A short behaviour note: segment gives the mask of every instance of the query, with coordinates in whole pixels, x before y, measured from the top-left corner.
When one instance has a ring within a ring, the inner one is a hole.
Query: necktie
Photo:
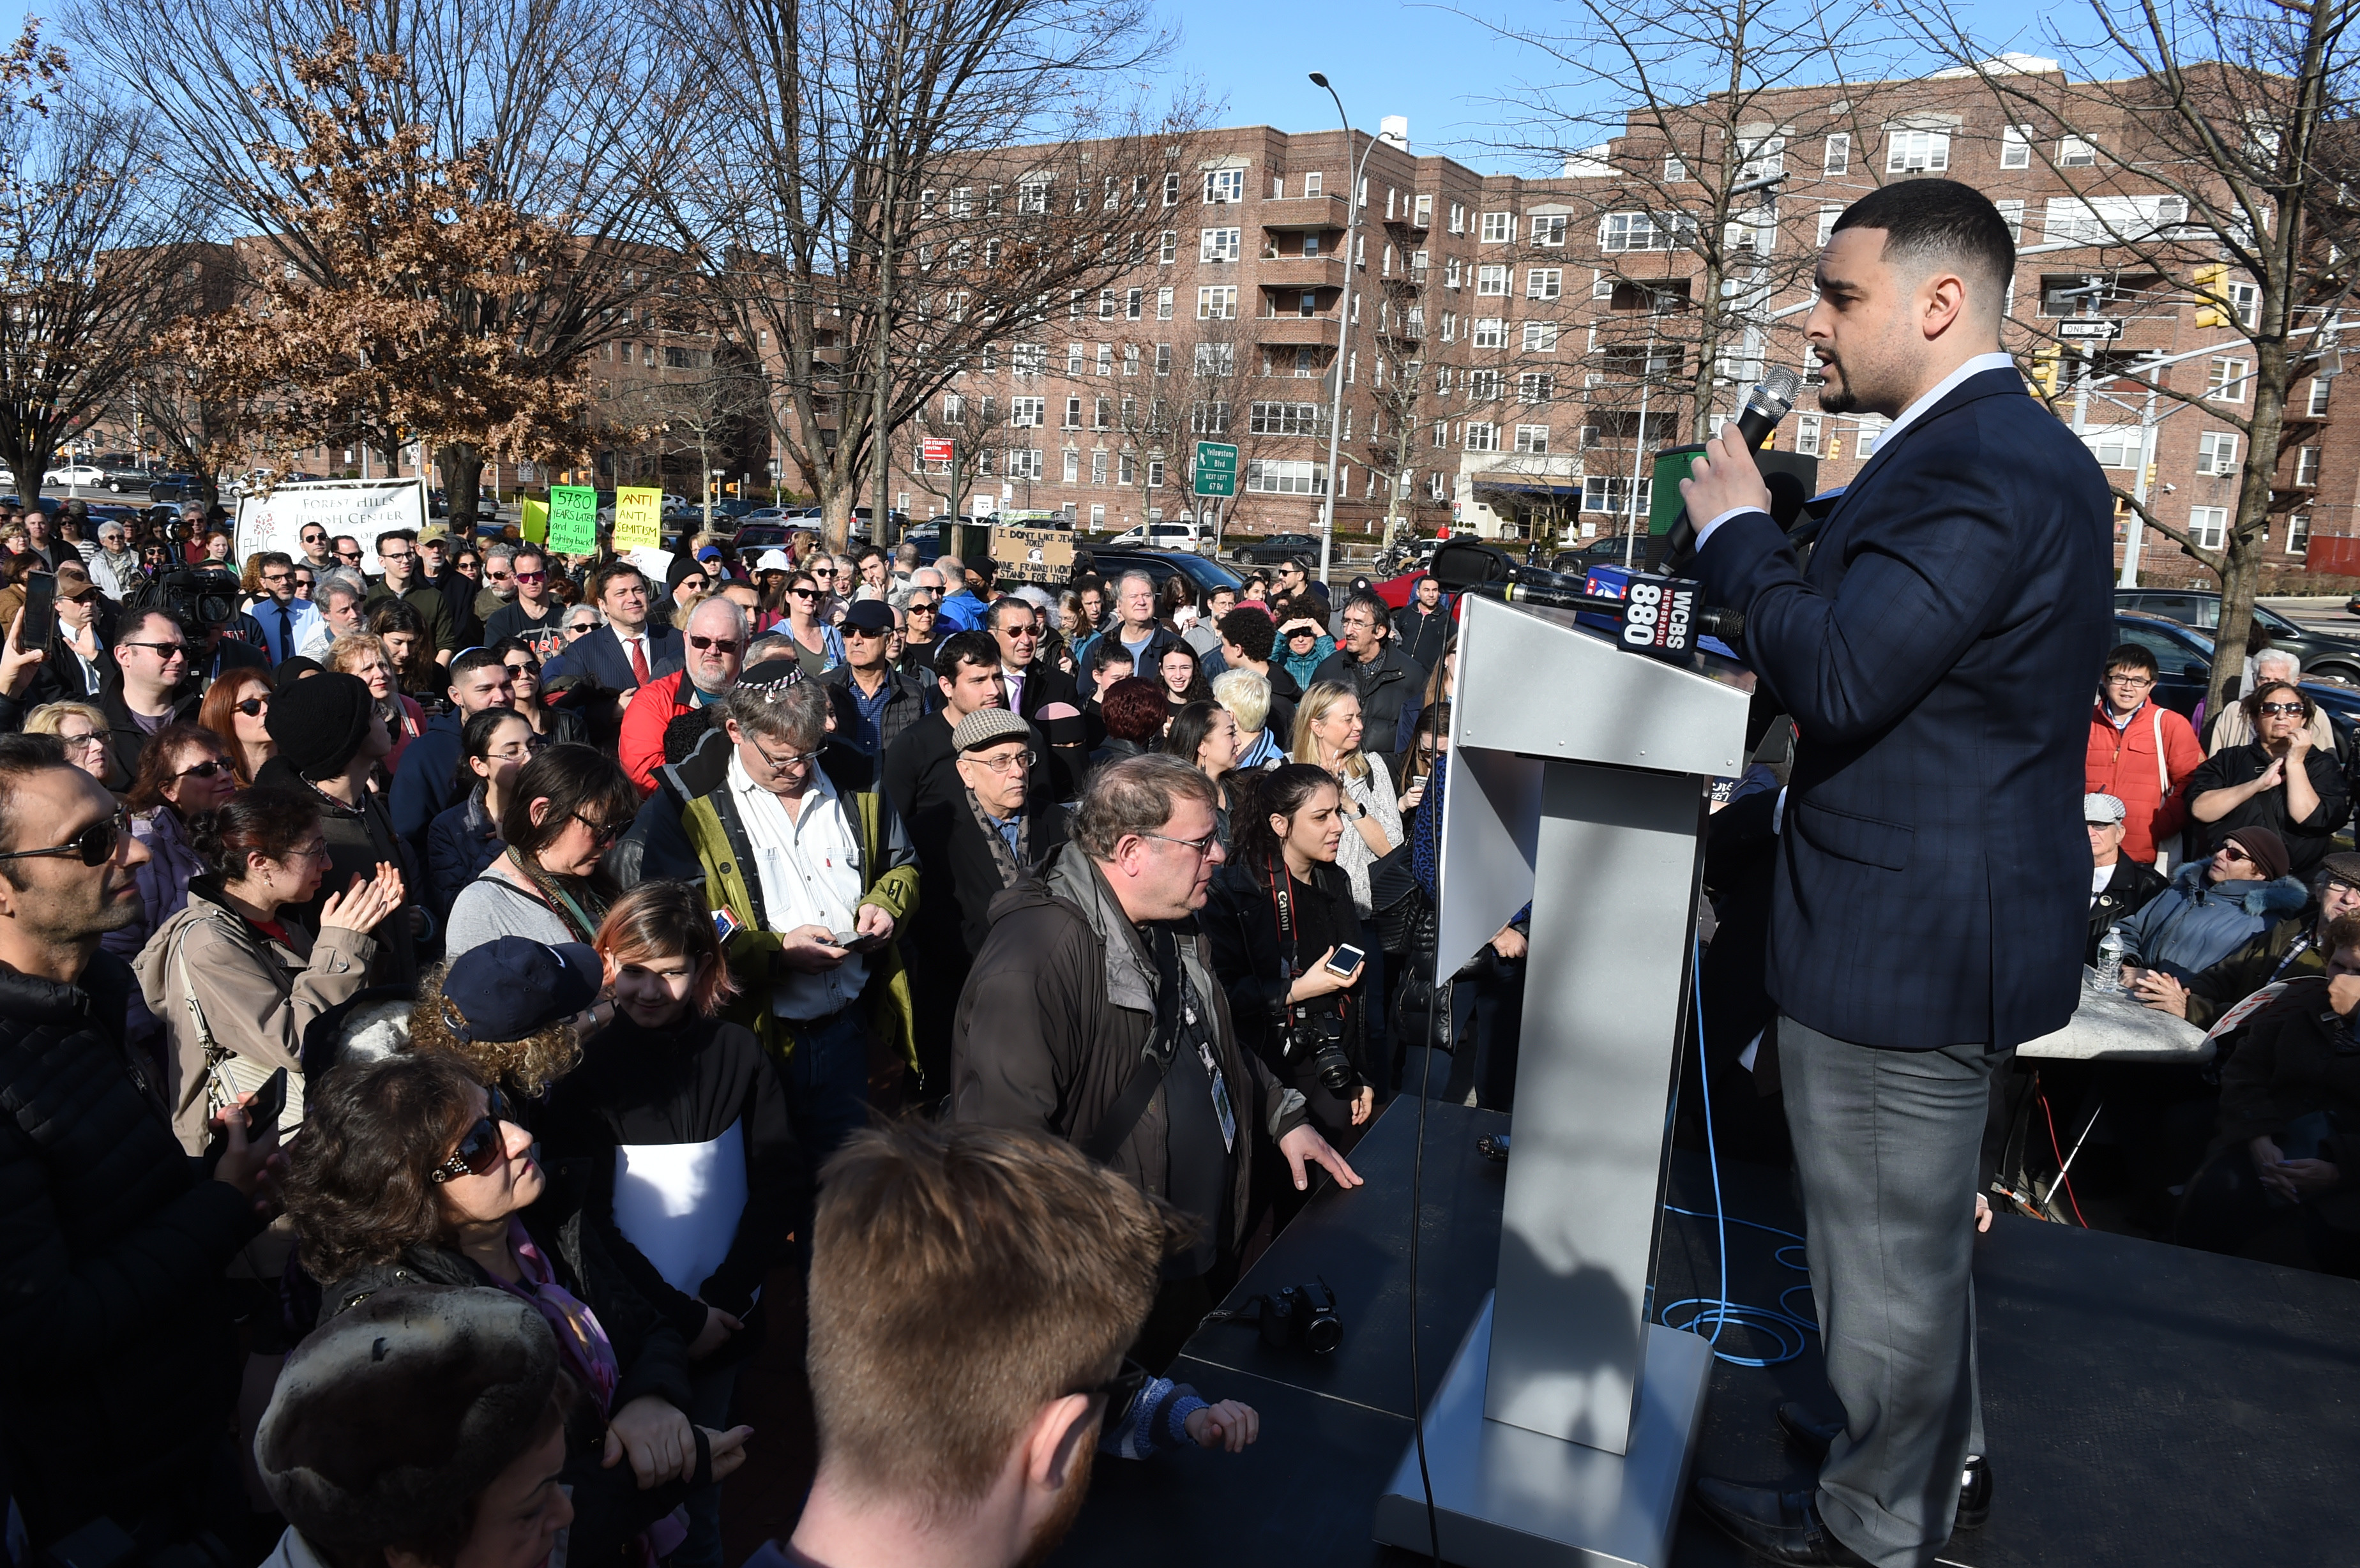
[[[293,656],[295,652],[292,637],[291,622],[291,612],[288,604],[281,603],[277,605],[279,626],[279,648],[276,651],[279,661],[283,662]]]
[[[1023,675],[1011,670],[1006,677],[1008,688],[1010,712],[1021,712],[1022,694]]]
[[[644,637],[634,637],[628,639],[635,684],[646,685],[651,678],[651,672],[644,652]]]

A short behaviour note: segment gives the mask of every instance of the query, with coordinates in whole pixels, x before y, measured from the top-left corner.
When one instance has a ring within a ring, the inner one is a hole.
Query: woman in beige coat
[[[191,1154],[202,1152],[213,1111],[257,1088],[279,1067],[290,1073],[283,1129],[291,1130],[301,1116],[301,1039],[309,1022],[365,987],[377,946],[369,932],[402,902],[403,891],[398,868],[380,864],[373,879],[330,894],[316,935],[280,911],[313,898],[328,860],[316,803],[283,790],[258,787],[191,820],[191,845],[209,872],[191,880],[186,906],[153,934],[136,964],[145,1001],[168,1033],[167,1076],[176,1133]]]

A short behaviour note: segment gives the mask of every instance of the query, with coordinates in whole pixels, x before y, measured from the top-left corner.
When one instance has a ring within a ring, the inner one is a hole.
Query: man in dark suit
[[[1076,798],[1087,768],[1087,729],[1076,679],[1038,655],[1044,619],[1035,605],[1022,598],[1003,597],[992,602],[983,623],[1001,648],[1002,705],[1033,725],[1044,754],[1036,768],[1032,795],[1062,801]]]
[[[659,630],[650,624],[650,596],[646,578],[638,566],[617,560],[600,568],[588,581],[587,594],[605,615],[606,624],[569,644],[560,660],[552,661],[543,671],[544,681],[564,675],[586,677],[604,688],[622,694],[611,715],[616,724],[633,692],[654,679],[684,668],[684,643],[678,630]]]
[[[1997,337],[2016,257],[2007,225],[1986,197],[1952,180],[1889,184],[1846,209],[1823,252],[1807,335],[1823,366],[1822,408],[1894,419],[1830,517],[1806,568],[1770,517],[1766,486],[1729,427],[1683,485],[1707,600],[1744,611],[1746,659],[1799,732],[1779,844],[1767,976],[1778,1010],[1778,1063],[1808,1220],[1810,1271],[1840,1420],[1782,1405],[1777,1415],[1797,1444],[1827,1453],[1816,1489],[1781,1492],[1699,1478],[1697,1499],[1719,1526],[1772,1562],[1922,1568],[1954,1529],[1977,1525],[1990,1499],[1973,1369],[1971,1269],[1979,1152],[1992,1073],[2017,1044],[2063,1026],[2078,1003],[2089,850],[2079,822],[2089,682],[2110,642],[2111,494],[2094,459],[2053,415],[2029,397]]]

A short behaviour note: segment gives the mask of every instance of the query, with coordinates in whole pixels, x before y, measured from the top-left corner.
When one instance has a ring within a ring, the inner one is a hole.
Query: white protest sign
[[[251,494],[239,498],[232,558],[241,565],[257,553],[276,550],[301,560],[300,536],[306,526],[319,525],[333,538],[347,534],[361,542],[364,568],[374,570],[377,539],[381,534],[399,530],[422,530],[427,525],[426,485],[421,478],[392,480],[299,482],[279,485],[266,495]]]

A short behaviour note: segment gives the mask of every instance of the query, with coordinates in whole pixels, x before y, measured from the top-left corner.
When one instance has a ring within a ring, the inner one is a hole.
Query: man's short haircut
[[[1269,716],[1273,689],[1265,677],[1250,670],[1235,669],[1225,671],[1211,682],[1216,700],[1231,713],[1240,730],[1251,733],[1262,729]]]
[[[1007,615],[1017,610],[1030,611],[1037,620],[1041,618],[1038,607],[1026,599],[1011,595],[993,599],[987,611],[985,629],[995,633],[1000,630]]]
[[[979,1501],[1003,1472],[1012,1447],[1044,1405],[1109,1377],[1152,1305],[1174,1224],[1128,1181],[1065,1142],[1029,1130],[912,1121],[856,1133],[822,1170],[809,1290],[809,1366],[822,1465],[857,1497],[901,1506],[926,1521],[957,1516]]]
[[[938,593],[944,592],[945,587],[942,574],[937,569],[929,566],[916,568],[912,574],[912,586],[916,588],[931,589]],[[930,575],[934,580],[931,583],[920,580]]]
[[[2116,670],[2137,670],[2153,678],[2158,673],[2158,664],[2153,653],[2146,648],[2134,643],[2125,643],[2114,648],[2105,658],[2104,673],[2111,674]]]
[[[332,595],[341,594],[357,604],[366,601],[369,591],[364,580],[350,568],[340,567],[327,571],[317,578],[314,588],[315,597],[323,601]]]
[[[510,552],[513,563],[520,563],[528,558],[542,561],[545,567],[549,556],[543,546],[529,542],[516,544]],[[493,553],[510,547],[495,547]]]
[[[722,701],[722,713],[749,736],[787,745],[798,752],[817,749],[825,740],[831,710],[828,689],[816,681],[803,680],[785,686],[736,686]]]
[[[1928,178],[1904,180],[1878,188],[1852,203],[1836,220],[1831,234],[1857,227],[1882,230],[1885,235],[1881,255],[1898,273],[1916,278],[1937,267],[1954,266],[1967,278],[1974,292],[1974,308],[1996,317],[2016,267],[2016,245],[2006,223],[1989,198],[1972,186],[1956,180]]]
[[[1119,600],[1127,594],[1127,584],[1135,580],[1146,584],[1153,594],[1154,588],[1154,581],[1152,574],[1142,570],[1134,569],[1122,572],[1118,577],[1115,583],[1114,597]]]
[[[701,617],[708,621],[726,616],[729,628],[728,635],[730,639],[742,645],[746,640],[747,622],[743,608],[733,601],[716,594],[700,600],[682,626],[683,634],[695,626]],[[701,632],[697,635],[710,636],[708,632]]]
[[[63,743],[55,734],[0,734],[0,847],[15,849],[18,812],[17,804],[20,789],[36,774],[48,769],[71,768]],[[0,861],[0,877],[20,891],[27,884],[20,879],[20,869],[29,864],[23,860]]]
[[[159,622],[176,633],[182,630],[180,624],[170,613],[159,608],[148,608],[130,611],[122,616],[116,627],[110,648],[119,649],[133,642],[156,640],[149,628],[153,623]]]
[[[448,686],[456,691],[465,677],[480,670],[497,668],[506,671],[505,657],[499,648],[492,647],[475,647],[467,649],[455,656],[448,668]]]
[[[417,531],[410,529],[397,529],[385,531],[377,536],[375,548],[377,553],[382,555],[384,543],[390,541],[400,541],[409,543],[415,547],[420,539]]]
[[[1123,838],[1153,833],[1169,822],[1181,802],[1193,800],[1215,809],[1218,800],[1214,781],[1189,762],[1167,755],[1153,754],[1120,759],[1104,767],[1091,778],[1070,828],[1070,835],[1091,858],[1109,860]]]
[[[1223,615],[1217,624],[1218,632],[1225,640],[1236,646],[1251,659],[1256,662],[1268,662],[1275,644],[1276,626],[1268,614],[1259,608],[1240,606]]]
[[[492,543],[483,550],[481,558],[487,567],[490,562],[497,560],[504,560],[511,562],[524,547],[503,542]]]
[[[987,631],[970,630],[955,634],[940,643],[934,654],[934,666],[940,679],[956,681],[962,665],[975,665],[998,669],[1001,662],[1000,646],[992,635]]]
[[[914,567],[920,559],[919,548],[913,543],[906,540],[897,546],[893,553],[893,560],[906,567]]]
[[[1355,590],[1348,595],[1342,608],[1345,613],[1356,608],[1368,612],[1371,617],[1374,628],[1381,635],[1390,630],[1392,609],[1381,596],[1369,590]]]
[[[601,567],[591,576],[586,588],[585,597],[592,602],[601,601],[611,582],[627,575],[639,579],[644,587],[647,576],[639,567],[627,561],[618,560],[611,561]]]
[[[291,570],[294,564],[293,559],[286,552],[273,550],[257,553],[253,559],[253,563],[258,572],[275,568],[284,568]]]
[[[2263,649],[2255,655],[2255,662],[2257,673],[2264,665],[2282,665],[2295,671],[2299,677],[2300,670],[2300,663],[2297,655],[2286,648],[2272,648]],[[60,570],[67,570],[62,564]]]

